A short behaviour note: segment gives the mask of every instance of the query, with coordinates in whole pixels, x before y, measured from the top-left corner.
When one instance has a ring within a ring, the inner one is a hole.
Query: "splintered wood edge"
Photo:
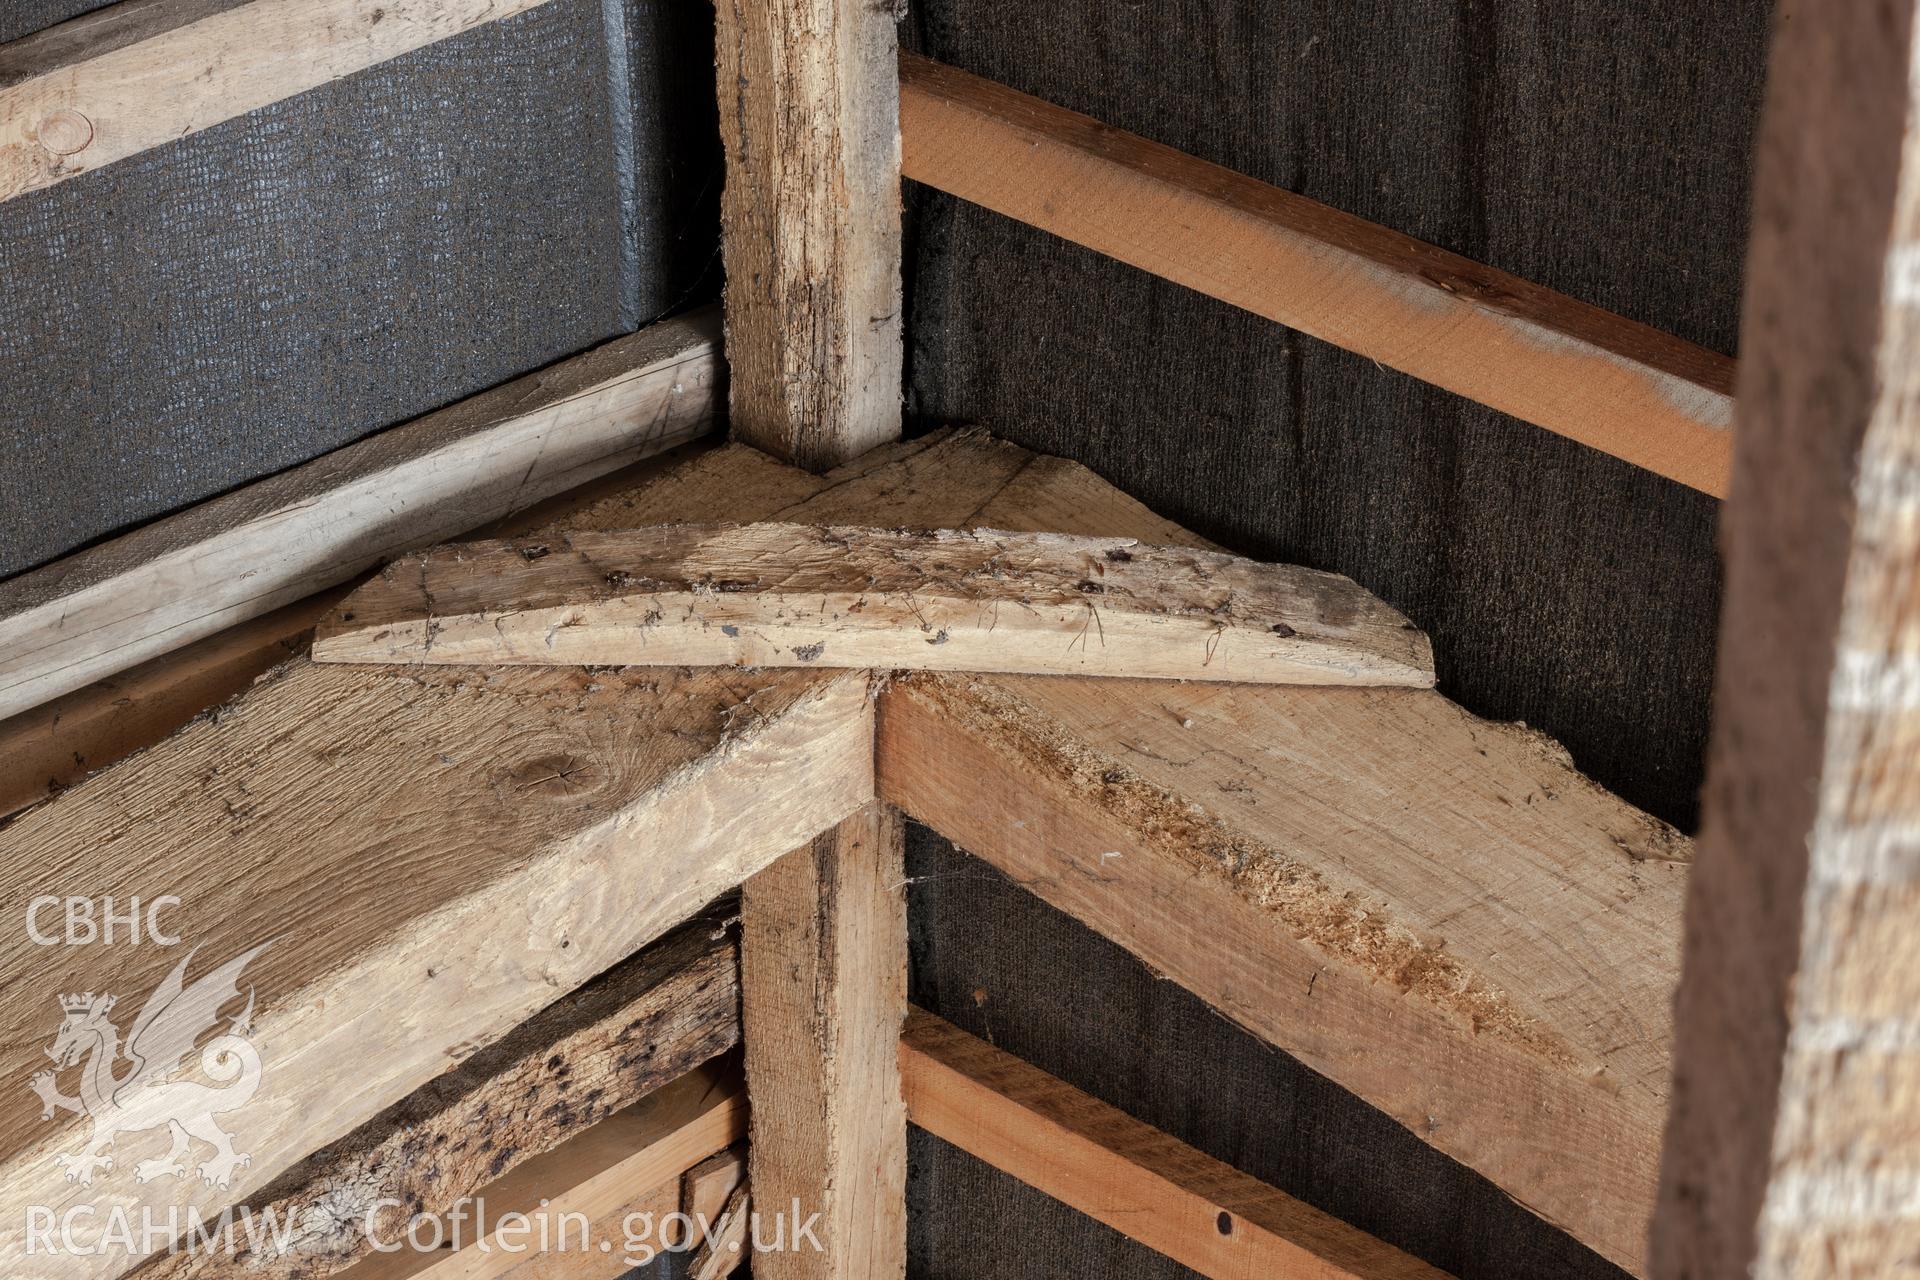
[[[339,604],[318,628],[313,651],[316,661],[390,663],[828,667],[1050,674],[1259,683],[1433,686],[1431,644],[1406,618],[1343,576],[1184,547],[1155,547],[1135,539],[995,531],[905,530],[765,523],[746,525],[679,525],[447,546],[401,559]]]

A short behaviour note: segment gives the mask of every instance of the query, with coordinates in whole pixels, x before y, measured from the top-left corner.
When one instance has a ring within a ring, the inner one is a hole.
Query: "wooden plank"
[[[822,471],[900,436],[903,359],[900,269],[900,153],[894,10],[858,0],[780,0],[775,4],[717,4],[717,74],[727,169],[721,209],[726,274],[727,354],[732,367],[730,421],[734,437],[809,469]]]
[[[71,1205],[218,1208],[260,1189],[297,1160],[354,1128],[871,797],[871,710],[865,677],[702,673],[372,671],[295,663],[166,743],[110,769],[0,828],[0,857],[18,873],[0,894],[0,912],[24,922],[33,897],[48,892],[85,899],[179,896],[166,928],[200,949],[191,977],[267,943],[244,973],[254,995],[249,1040],[264,1067],[248,1100],[220,1120],[252,1164],[215,1171],[229,1186],[173,1178],[138,1184],[132,1160],[88,1170],[89,1127],[64,1111],[51,1123],[26,1106],[0,1113],[0,1201],[63,1212]],[[19,930],[1,937],[0,1017],[0,1067],[24,1080],[48,1065],[42,1051],[62,1025],[56,993],[114,991],[128,998],[118,1026],[160,985],[178,958],[165,947],[43,947]],[[18,1276],[107,1277],[138,1259],[119,1252],[23,1257],[18,1236],[0,1242],[0,1268]],[[55,1156],[79,1157],[92,1185],[64,1181]]]
[[[334,588],[231,627],[0,722],[0,819],[57,793],[91,773],[164,739],[201,713],[244,691],[256,678],[289,658],[307,654],[314,626],[345,591]],[[479,527],[481,531],[499,536],[540,530],[553,537],[572,529],[629,525],[655,519],[683,518],[706,510],[698,493],[689,486],[678,487],[696,506],[675,506],[667,493],[652,491],[644,514],[632,507],[632,491],[667,467],[683,467],[689,451],[713,446],[699,442],[675,448]]]
[[[966,73],[908,54],[900,59],[904,175],[1274,320],[1708,493],[1724,497],[1729,456],[1733,361],[1715,353],[1384,228]]]
[[[753,1101],[748,1177],[763,1224],[752,1268],[764,1280],[839,1277],[873,1280],[904,1276],[906,1265],[906,1133],[896,1050],[906,1010],[906,934],[902,823],[896,811],[871,805],[759,873],[742,885],[742,1009],[748,1082]],[[782,1239],[774,1240],[775,1214],[784,1215]]]
[[[1581,779],[1554,745],[1521,728],[1478,721],[1438,696],[1420,691],[1291,689],[917,674],[894,681],[881,701],[879,777],[883,797],[1129,950],[1248,1029],[1360,1096],[1622,1266],[1638,1266],[1652,1203],[1667,1082],[1670,1000],[1676,976],[1686,840]]]
[[[1920,132],[1915,115],[1920,59],[1913,5],[1828,5],[1778,14],[1756,173],[1733,496],[1723,526],[1727,579],[1699,869],[1687,907],[1686,959],[1678,1005],[1677,1081],[1653,1256],[1657,1276],[1842,1279],[1907,1273],[1920,1250],[1920,684],[1920,180]]]
[[[741,1137],[747,1128],[747,1097],[732,1059],[695,1070],[489,1185],[483,1192],[485,1223],[464,1222],[465,1232],[454,1247],[414,1249],[404,1238],[383,1237],[382,1244],[401,1244],[401,1249],[371,1257],[344,1274],[354,1280],[502,1280],[538,1270],[541,1218],[547,1219],[546,1239],[559,1242],[562,1215],[582,1215],[589,1223],[602,1222],[633,1202],[637,1188],[671,1187],[687,1169]],[[589,1251],[599,1263],[623,1261],[617,1237],[604,1252],[594,1240]],[[509,1214],[526,1214],[531,1230],[503,1221]],[[441,1240],[454,1240],[450,1219]],[[578,1239],[578,1226],[568,1228],[570,1243]],[[433,1237],[423,1228],[422,1242]],[[610,1266],[605,1274],[623,1273]]]
[[[306,649],[313,627],[340,595],[326,591],[210,636],[196,643],[38,706],[0,723],[0,817],[8,815],[72,785],[88,774],[166,737],[202,711],[244,691],[262,674]]]
[[[1522,728],[1479,721],[1433,692],[1148,685],[1022,677],[917,676],[895,685],[881,703],[882,794],[1134,951],[1247,1027],[1357,1093],[1630,1271],[1643,1267],[1663,1115],[1688,841],[1582,779],[1555,743]],[[1078,466],[976,435],[947,435],[833,474],[814,497],[777,513],[781,520],[885,520],[1136,537],[1162,545],[1205,545]],[[892,739],[910,720],[952,737],[914,748],[911,779]],[[955,703],[923,719],[917,700],[937,694]]]
[[[19,577],[0,584],[0,716],[12,715],[172,649],[342,582],[401,551],[429,545],[702,434],[711,422],[720,371],[711,312],[655,326]]]
[[[628,1260],[642,1266],[667,1249],[660,1237],[662,1223],[669,1221],[677,1208],[677,1189],[668,1184],[640,1194],[588,1224],[585,1238],[594,1242],[605,1240],[614,1245],[611,1253],[573,1248],[557,1249],[526,1257],[505,1274],[502,1280],[618,1280],[632,1273]]]
[[[13,1204],[190,1204],[212,1213],[436,1075],[552,999],[621,958],[872,793],[868,694],[864,678],[526,673],[479,681],[295,665],[165,745],[112,769],[0,829],[0,851],[21,872],[4,910],[24,921],[31,897],[49,885],[85,898],[181,896],[168,925],[215,963],[269,942],[247,973],[256,995],[250,1039],[265,1067],[252,1098],[222,1119],[253,1163],[227,1172],[230,1189],[185,1180],[138,1184],[130,1162],[95,1172],[91,1187],[64,1181],[52,1157],[81,1153],[90,1140],[76,1117],[49,1125],[25,1107],[0,1118],[0,1186]],[[23,935],[0,941],[0,970],[35,978],[10,983],[0,1006],[8,1070],[31,1076],[59,1025],[53,992],[113,990],[144,1001],[174,961],[164,948],[42,948]],[[113,1275],[132,1259],[108,1255],[6,1258],[16,1275]],[[355,1063],[351,1087],[342,1089],[341,1061]]]
[[[738,945],[728,925],[727,910],[705,912],[581,989],[563,998],[341,1140],[302,1161],[251,1201],[259,1220],[297,1226],[283,1251],[269,1230],[260,1233],[264,1247],[179,1253],[156,1259],[139,1273],[143,1280],[248,1280],[267,1268],[279,1280],[323,1280],[371,1254],[372,1240],[400,1240],[415,1211],[443,1217],[464,1199],[482,1196],[503,1174],[563,1144],[738,1044],[739,1035]],[[593,1239],[621,1240],[619,1218],[596,1226]],[[676,1186],[673,1197],[655,1209],[658,1222],[679,1209]]]
[[[400,559],[345,599],[320,624],[312,650],[316,661],[381,663],[806,667],[996,671],[1263,683],[1432,686],[1431,646],[1406,618],[1342,576],[1189,548],[1155,548],[1136,539],[964,531],[915,531],[763,522],[749,525],[687,525],[442,547]]]
[[[1444,1273],[1115,1109],[926,1012],[913,1010],[900,1043],[902,1081],[911,1122],[1203,1276],[1234,1280],[1255,1275],[1282,1280],[1442,1280]]]
[[[723,1280],[734,1273],[746,1259],[751,1249],[752,1201],[749,1186],[744,1182],[734,1188],[713,1223],[710,1233],[706,1234],[688,1266],[689,1280]]]
[[[681,1182],[676,1207],[686,1220],[694,1224],[692,1234],[680,1242],[691,1246],[704,1228],[717,1224],[734,1194],[746,1182],[747,1158],[743,1144],[711,1157],[686,1173]]]
[[[0,200],[52,186],[462,32],[534,8],[547,0],[255,0],[240,4],[175,0],[141,6],[122,23],[83,18],[19,42],[0,57]]]

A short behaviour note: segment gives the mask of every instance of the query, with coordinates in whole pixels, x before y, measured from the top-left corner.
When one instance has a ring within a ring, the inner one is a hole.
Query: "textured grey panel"
[[[908,1276],[916,1280],[1044,1280],[1065,1276],[1110,1278],[1114,1280],[1182,1280],[1199,1275],[922,1130],[912,1129],[909,1134],[909,1205]]]
[[[0,44],[15,40],[73,18],[104,7],[115,0],[0,0]]]
[[[710,67],[710,16],[664,15],[647,2],[620,41],[628,56],[611,63],[602,0],[557,0],[64,184],[0,204],[0,576],[32,566],[106,534],[292,465],[606,339],[695,296],[713,244],[712,220],[663,185],[714,149],[711,102],[658,102],[636,114],[632,101],[675,67]],[[616,136],[625,128],[630,163],[617,164]]]
[[[1536,724],[1567,744],[1582,767],[1634,802],[1686,826],[1696,815],[1719,587],[1712,500],[1329,347],[967,205],[917,192],[910,377],[915,410],[929,420],[981,422],[1024,445],[1080,459],[1165,514],[1242,551],[1349,573],[1411,615],[1434,636],[1444,689],[1478,713]],[[1727,352],[1735,343],[1747,196],[1747,156],[1764,66],[1765,0],[1693,6],[1606,0],[1448,0],[1330,5],[1302,0],[1176,0],[1148,6],[925,0],[923,41],[929,54]]]
[[[1466,1280],[1618,1280],[1624,1273],[1537,1219],[1484,1179],[1440,1154],[1391,1119],[1222,1018],[1185,990],[1154,975],[1131,956],[918,824],[908,825],[912,999],[923,1007],[1149,1124]],[[909,1187],[911,1273],[920,1277],[1097,1275],[1173,1277],[1191,1273],[1032,1193],[944,1144],[922,1140],[912,1145]]]

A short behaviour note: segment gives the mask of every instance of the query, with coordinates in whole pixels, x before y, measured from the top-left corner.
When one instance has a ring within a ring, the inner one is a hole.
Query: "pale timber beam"
[[[465,1199],[487,1195],[501,1177],[575,1138],[739,1044],[738,944],[729,919],[734,903],[695,917],[593,982],[558,1001],[342,1139],[307,1158],[257,1195],[249,1206],[262,1220],[296,1225],[284,1251],[263,1231],[264,1249],[182,1251],[155,1260],[139,1272],[140,1280],[255,1280],[265,1272],[280,1280],[325,1280],[373,1253],[373,1242],[400,1242],[414,1212],[444,1218]],[[673,1193],[657,1210],[657,1222],[679,1208],[676,1186]],[[618,1217],[596,1239],[622,1240]]]
[[[1266,1040],[1296,1055],[1628,1270],[1643,1268],[1666,1098],[1688,840],[1581,777],[1558,745],[1529,729],[1479,720],[1430,690],[1264,688],[1029,677],[916,676],[894,683],[879,707],[882,795],[1128,948]],[[808,477],[739,446],[710,453],[654,483],[726,519],[1056,531],[1192,547],[1205,544],[1080,467],[974,433],[943,433],[889,446],[822,477]]]
[[[1273,1280],[1446,1280],[1443,1272],[1120,1111],[922,1010],[912,1011],[900,1044],[902,1077],[910,1122],[1201,1275],[1221,1280],[1258,1276]]]
[[[1137,539],[960,530],[922,531],[762,522],[745,525],[686,525],[441,547],[396,561],[341,602],[320,625],[312,650],[316,661],[439,664],[721,666],[966,670],[1285,684],[1432,686],[1431,645],[1407,619],[1345,577],[1192,548],[1154,548]]]
[[[727,156],[722,215],[728,360],[731,367],[730,423],[734,438],[818,472],[900,436],[903,364],[900,268],[900,185],[896,17],[893,6],[862,0],[718,0],[716,45],[721,132]]]
[[[1699,865],[1687,908],[1686,961],[1678,1004],[1677,1081],[1653,1256],[1658,1277],[1846,1280],[1902,1273],[1920,1256],[1920,135],[1914,6],[1901,3],[1784,6],[1778,14],[1757,163],[1733,490],[1722,531],[1728,577]]]
[[[1472,719],[1435,694],[1406,690],[1282,690],[1152,686],[1129,707],[1047,702],[1042,677],[964,680],[994,701],[1036,702],[984,735],[990,772],[1002,770],[1004,744],[1041,743],[1041,800],[1067,857],[1090,856],[1103,879],[1133,859],[1148,878],[1179,870],[1176,887],[1128,894],[1062,865],[1029,886],[1043,893],[1080,879],[1150,962],[1146,942],[1180,938],[1182,912],[1220,911],[1196,929],[1198,965],[1219,959],[1222,937],[1248,938],[1261,962],[1163,969],[1277,1044],[1292,1050],[1630,1269],[1642,1253],[1665,1076],[1686,842],[1593,787],[1544,738]],[[707,451],[586,506],[546,533],[702,519],[1055,530],[1172,545],[1201,543],[1080,467],[974,433],[943,433],[886,446],[826,476],[813,476],[742,445]],[[508,757],[640,759],[698,731],[651,713],[583,719],[571,710],[553,720],[582,741],[553,751],[501,727]],[[386,776],[462,737],[473,721],[436,715],[436,746],[372,751],[352,780],[361,809],[331,801],[337,832],[309,816],[316,835],[377,829],[407,786]],[[67,819],[77,799],[104,808],[103,778],[0,827],[0,854],[28,866],[8,843],[26,830],[91,866],[100,838]],[[159,789],[138,783],[116,794],[136,803],[118,852],[153,848],[140,824],[204,773],[211,781],[204,808],[249,804],[222,769],[185,768]],[[166,885],[227,894],[229,881],[263,883],[249,860],[235,871],[203,851],[246,846],[228,837],[184,840],[194,875],[159,874]],[[785,695],[759,694],[740,712],[703,711],[750,734],[781,732]],[[435,782],[395,842],[469,804]],[[281,893],[261,915],[312,921],[325,906],[306,893]],[[1250,765],[1243,775],[1220,753],[1196,767],[1191,739],[1206,726]],[[1005,809],[1037,775],[1024,759],[990,803],[1009,824],[1029,817]],[[110,772],[137,781],[207,725]],[[290,737],[279,776],[305,776],[323,748]],[[382,743],[384,719],[350,733],[322,722],[314,739]],[[46,1020],[26,1018],[0,1037],[31,1057]],[[21,945],[0,973],[34,964],[34,993],[46,984],[45,954]],[[759,801],[793,775],[743,762]],[[1011,866],[1007,833],[986,831],[971,850]],[[485,807],[444,838],[457,843],[497,825]],[[337,895],[339,861],[325,859],[303,881]],[[550,822],[544,803],[537,814],[506,808],[507,833]],[[832,754],[807,763],[826,779],[863,767]],[[1108,837],[1108,823],[1169,817],[1165,842],[1149,823]],[[262,757],[269,742],[241,723],[240,755]],[[380,884],[406,883],[414,868],[363,860],[384,867]],[[624,829],[649,835],[672,829],[641,815]],[[1063,751],[1076,760],[1063,788],[1052,766]],[[340,795],[339,759],[327,758],[327,793]],[[223,727],[258,701],[257,693],[222,711]],[[82,884],[125,893],[136,875]],[[64,970],[50,980],[82,990],[93,980]],[[337,1106],[329,1088],[312,1086],[308,1105]],[[962,678],[930,675],[909,682],[948,689]],[[557,768],[539,776],[556,788],[578,775]],[[584,818],[563,809],[553,840]],[[306,792],[269,808],[283,821]],[[414,668],[425,689],[458,689]],[[495,692],[532,673],[496,673]],[[700,702],[664,685],[662,703]],[[353,670],[361,684],[402,678]],[[1315,926],[1296,936],[1291,911]],[[489,854],[470,873],[489,876]]]
[[[906,176],[1278,322],[1718,497],[1724,496],[1730,446],[1733,362],[1717,353],[1334,209],[915,54],[901,56],[901,117]]]
[[[753,1257],[754,1274],[773,1280],[880,1280],[904,1276],[906,1267],[906,1120],[900,1089],[897,1046],[906,1011],[906,928],[902,822],[897,812],[874,803],[755,875],[741,887],[742,1018],[752,1122],[748,1156],[751,1192],[764,1220],[783,1212],[788,1234],[811,1213],[819,1213],[818,1249],[791,1236]]]
[[[535,8],[545,0],[170,0],[117,4],[0,48],[0,200],[43,189],[282,100],[478,26]]]
[[[192,976],[267,942],[244,976],[256,994],[251,1039],[268,1069],[251,1100],[224,1119],[252,1160],[220,1188],[196,1180],[135,1183],[129,1162],[94,1171],[91,1187],[65,1181],[52,1157],[83,1153],[90,1126],[66,1111],[45,1122],[32,1107],[0,1112],[0,1203],[51,1205],[142,1203],[212,1213],[263,1188],[292,1164],[358,1126],[569,990],[619,961],[774,859],[867,803],[872,795],[871,699],[863,674],[554,671],[489,673],[320,666],[298,659],[185,731],[0,825],[0,858],[18,873],[0,895],[0,911],[24,921],[31,899],[53,884],[63,896],[180,896],[167,927],[200,947]],[[31,1077],[61,1022],[55,993],[113,990],[136,1011],[176,959],[166,948],[43,948],[19,931],[0,938],[0,974],[33,974],[0,990],[0,1069]],[[616,520],[685,518],[711,507],[698,486],[647,484],[566,515],[561,533]],[[70,1280],[115,1277],[139,1259],[119,1252],[20,1258],[17,1237],[0,1240],[0,1271]],[[788,489],[735,476],[727,484],[740,500]],[[338,1063],[357,1068],[344,1087]]]
[[[692,439],[712,423],[722,370],[712,312],[664,322],[31,572],[0,584],[0,717],[10,716],[173,649],[340,583],[400,552],[432,544]]]
[[[402,1249],[371,1256],[343,1274],[351,1280],[533,1280],[537,1277],[615,1277],[627,1272],[626,1260],[647,1261],[641,1253],[629,1254],[625,1216],[666,1205],[684,1173],[746,1133],[747,1101],[736,1061],[730,1057],[692,1071],[483,1188],[487,1220],[477,1228],[470,1212],[456,1245],[452,1217],[441,1226],[442,1247],[425,1251],[408,1246],[404,1233],[382,1236],[382,1244],[402,1243]],[[631,1243],[651,1253],[660,1251],[656,1218],[654,1231]],[[557,1247],[541,1255],[542,1230],[548,1243],[566,1244],[576,1257]],[[578,1219],[588,1222],[589,1247],[580,1247]],[[526,1225],[501,1220],[512,1214],[523,1214]],[[578,1215],[575,1226],[564,1225],[565,1215]],[[422,1228],[421,1239],[433,1239],[430,1229]]]

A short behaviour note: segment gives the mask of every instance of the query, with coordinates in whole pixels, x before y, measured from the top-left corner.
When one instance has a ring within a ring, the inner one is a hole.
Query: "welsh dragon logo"
[[[114,995],[89,993],[59,997],[64,1018],[48,1053],[56,1068],[39,1072],[29,1083],[43,1103],[43,1120],[62,1110],[91,1118],[92,1132],[81,1152],[53,1157],[69,1181],[91,1186],[95,1170],[113,1170],[112,1148],[118,1135],[166,1127],[173,1143],[165,1157],[140,1161],[134,1170],[138,1182],[183,1176],[192,1139],[213,1147],[212,1155],[198,1166],[199,1176],[210,1186],[227,1188],[235,1169],[251,1164],[251,1156],[237,1151],[214,1117],[240,1108],[255,1095],[262,1073],[260,1056],[247,1038],[254,1001],[250,988],[245,1009],[199,1050],[199,1067],[218,1087],[176,1077],[186,1071],[188,1058],[203,1035],[218,1028],[221,1008],[239,996],[239,974],[268,944],[262,944],[188,986],[184,983],[190,952],[149,997],[123,1042],[110,1016],[118,1000]],[[82,1062],[78,1098],[65,1095],[58,1086],[59,1074]]]

